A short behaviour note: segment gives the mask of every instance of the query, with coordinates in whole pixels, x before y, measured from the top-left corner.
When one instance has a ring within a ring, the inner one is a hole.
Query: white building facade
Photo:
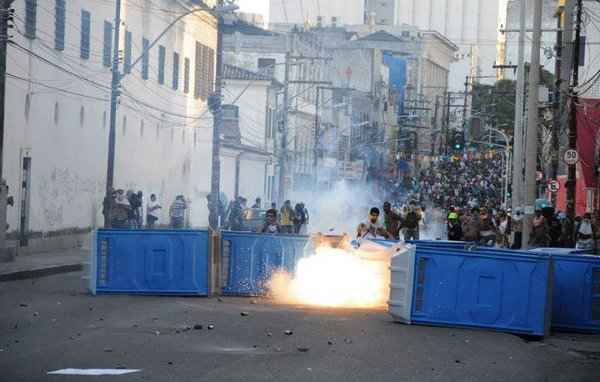
[[[18,0],[12,5],[15,9],[15,32],[8,50],[4,173],[16,202],[8,212],[9,232],[48,232],[95,227],[102,223],[102,202],[105,190],[110,106],[110,88],[115,9],[113,2],[73,0]],[[210,189],[210,147],[212,135],[212,116],[207,110],[206,101],[213,88],[217,37],[217,20],[203,11],[182,18],[133,68],[134,61],[171,21],[195,6],[193,2],[158,0],[151,3],[124,0],[122,10],[120,70],[123,74],[116,121],[115,188],[141,190],[147,200],[150,194],[155,193],[163,207],[160,223],[167,223],[169,203],[180,193],[191,202],[190,225],[205,226],[208,220],[206,196]]]

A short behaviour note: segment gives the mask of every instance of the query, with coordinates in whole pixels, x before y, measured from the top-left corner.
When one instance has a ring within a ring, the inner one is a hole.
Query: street
[[[41,278],[0,283],[0,368],[3,381],[78,381],[82,380],[167,381],[492,381],[600,381],[600,335],[556,334],[542,341],[532,341],[514,335],[484,331],[394,324],[385,311],[333,310],[272,305],[268,300],[244,298],[198,298],[119,296],[92,296],[87,293],[82,271]],[[48,372],[67,368],[140,369],[135,373],[113,377],[47,375]]]

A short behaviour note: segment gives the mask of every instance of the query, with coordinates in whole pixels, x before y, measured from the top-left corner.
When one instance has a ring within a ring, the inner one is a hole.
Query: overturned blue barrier
[[[391,313],[396,320],[408,323],[441,326],[481,328],[535,336],[543,336],[549,331],[552,297],[553,258],[545,255],[524,252],[496,253],[489,249],[465,247],[464,243],[425,243],[415,242],[416,250],[413,258],[403,267],[412,271],[395,279],[394,271],[397,267],[393,264],[403,259],[392,259],[392,286],[389,304]],[[392,245],[392,242],[379,242],[384,245]],[[395,289],[405,291],[397,294]],[[413,284],[403,286],[404,282]]]
[[[591,251],[568,248],[536,248],[527,252],[552,257],[554,265],[553,280],[552,307],[551,327],[555,330],[567,331],[600,332],[600,257],[591,255]],[[445,251],[453,251],[461,247],[468,249],[470,253],[478,253],[502,255],[522,254],[524,252],[505,249],[476,247],[471,247],[460,242],[420,241],[415,243],[419,249],[430,248]]]
[[[201,230],[118,230],[100,229],[93,233],[91,264],[90,291],[94,294],[133,294],[156,295],[183,295],[206,296],[209,292],[210,269],[209,264],[209,232]]]
[[[540,248],[532,251],[538,253],[547,254],[553,258],[555,263],[552,324],[552,329],[567,331],[600,332],[600,257],[588,255],[583,251],[570,249]]]
[[[242,232],[233,232],[223,231],[221,237],[221,292],[226,295],[252,296],[261,295],[266,292],[266,284],[275,270],[282,269],[291,273],[295,272],[297,262],[303,255],[308,240],[308,236],[276,235],[270,235]]]

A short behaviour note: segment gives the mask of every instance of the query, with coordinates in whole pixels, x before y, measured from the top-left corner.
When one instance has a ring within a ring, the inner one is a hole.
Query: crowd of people
[[[123,229],[137,229],[146,228],[151,229],[160,226],[168,225],[170,228],[181,229],[186,226],[186,213],[189,203],[183,195],[177,195],[169,207],[169,220],[168,224],[161,224],[160,219],[162,207],[155,194],[151,194],[148,202],[144,205],[144,196],[142,191],[136,192],[132,190],[127,191],[120,189],[112,192],[112,200],[105,200],[103,207],[103,215],[106,217],[110,209],[110,222],[112,228]]]
[[[524,213],[519,208],[513,213],[512,209],[502,210],[475,207],[468,209],[450,207],[447,216],[447,239],[453,241],[460,241],[475,242],[482,245],[514,249],[521,249],[524,245],[522,238],[524,223]],[[575,248],[589,250],[596,249],[596,243],[599,239],[596,228],[600,222],[600,214],[593,221],[591,213],[587,213],[571,222],[563,212],[555,212],[551,206],[537,209],[530,227],[529,247]]]
[[[446,209],[452,206],[471,206],[471,207],[488,205],[493,206],[501,206],[503,196],[503,168],[502,157],[498,155],[488,159],[473,159],[463,158],[437,162],[435,171],[427,172],[421,172],[419,179],[419,190],[421,194],[427,195],[435,207]]]
[[[357,239],[417,240],[420,240],[420,233],[425,224],[425,214],[426,210],[424,206],[419,206],[416,201],[412,201],[397,212],[389,201],[383,202],[383,224],[379,222],[381,211],[377,206],[370,209],[367,221],[359,224],[356,235]]]

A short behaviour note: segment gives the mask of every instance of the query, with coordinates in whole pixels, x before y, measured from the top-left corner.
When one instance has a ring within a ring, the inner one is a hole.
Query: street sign
[[[570,149],[564,152],[563,161],[568,165],[573,165],[577,164],[579,160],[579,156],[577,151],[573,149]]]
[[[552,181],[548,183],[548,190],[553,193],[555,193],[559,191],[560,189],[560,183],[556,180],[552,180]]]

